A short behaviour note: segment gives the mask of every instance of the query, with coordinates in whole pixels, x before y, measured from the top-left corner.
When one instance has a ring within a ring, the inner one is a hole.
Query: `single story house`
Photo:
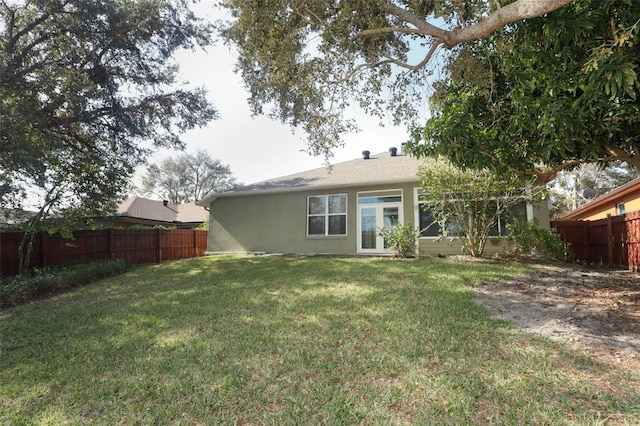
[[[171,203],[166,200],[161,201],[157,200],[153,200],[141,197],[130,197],[118,205],[118,209],[117,214],[101,221],[107,226],[127,228],[138,225],[147,226],[158,226],[175,227],[181,229],[189,229],[196,228],[201,225],[207,219],[208,213],[204,208],[193,203],[187,203],[179,205]]]
[[[438,228],[428,226],[432,221],[428,212],[420,207],[420,180],[416,172],[423,161],[400,153],[393,147],[389,152],[371,155],[365,150],[361,158],[236,188],[227,192],[212,194],[198,203],[209,210],[209,224],[207,254],[246,253],[323,254],[341,255],[390,253],[378,231],[383,226],[395,223],[409,223],[424,230],[417,244],[418,255],[461,254],[461,245],[458,240],[438,239]],[[549,226],[547,202],[543,202],[536,206],[523,206],[521,217],[528,219],[538,218],[542,226]],[[486,253],[493,249],[488,243]]]
[[[608,216],[614,216],[637,211],[640,211],[640,178],[637,178],[623,185],[622,185],[607,193],[590,201],[582,206],[570,212],[558,220],[562,221],[567,220],[596,220],[605,218]]]

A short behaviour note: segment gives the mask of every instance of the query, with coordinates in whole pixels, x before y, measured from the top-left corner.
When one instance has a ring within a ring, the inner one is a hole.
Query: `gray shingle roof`
[[[188,203],[180,205],[169,203],[165,206],[162,201],[153,200],[140,197],[130,197],[119,205],[117,216],[151,220],[155,221],[172,223],[175,222],[203,222],[206,218],[208,213],[204,208],[193,203]]]
[[[272,179],[236,188],[231,191],[211,195],[197,204],[208,205],[213,199],[221,197],[255,194],[270,192],[294,191],[315,188],[325,188],[364,185],[370,185],[387,183],[419,181],[417,174],[418,167],[422,164],[424,160],[419,160],[407,155],[399,153],[394,157],[388,152],[371,155],[367,160],[361,158],[285,176]]]

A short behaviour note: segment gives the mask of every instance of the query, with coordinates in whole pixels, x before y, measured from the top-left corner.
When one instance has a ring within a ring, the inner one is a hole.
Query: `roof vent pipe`
[[[362,150],[362,155],[364,160],[366,160],[370,158],[370,151],[366,150],[364,150],[363,152]]]
[[[390,148],[389,149],[390,155],[393,157],[397,155],[397,149],[396,147],[392,147]]]
[[[165,207],[169,206],[168,205],[168,200],[163,200],[162,202]]]

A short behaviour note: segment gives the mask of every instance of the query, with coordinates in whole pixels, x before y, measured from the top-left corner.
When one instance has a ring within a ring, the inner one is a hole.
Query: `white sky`
[[[220,115],[219,120],[213,120],[208,126],[185,133],[182,138],[187,144],[186,152],[194,152],[199,149],[204,149],[213,157],[229,165],[234,176],[242,183],[247,184],[324,166],[323,157],[313,157],[302,151],[306,147],[302,132],[293,136],[291,128],[263,116],[252,118],[246,100],[248,96],[239,75],[233,72],[235,59],[229,48],[221,44],[209,47],[206,51],[182,52],[176,57],[180,65],[182,78],[194,86],[204,86]],[[405,127],[394,127],[389,119],[382,128],[378,119],[364,116],[358,122],[361,132],[345,136],[345,147],[334,151],[331,162],[335,163],[358,158],[365,149],[374,153],[386,151],[392,146],[398,147],[409,138]],[[194,11],[200,16],[212,17],[218,15],[214,0],[206,0],[194,5]],[[148,160],[153,162],[179,154],[175,151],[161,150]],[[138,174],[144,173],[144,168]]]

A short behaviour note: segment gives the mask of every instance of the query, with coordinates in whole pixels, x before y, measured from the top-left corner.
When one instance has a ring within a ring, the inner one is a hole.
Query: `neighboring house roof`
[[[557,220],[576,220],[595,213],[609,205],[617,200],[625,197],[632,193],[640,191],[640,178],[637,178],[625,184],[624,184],[605,194],[592,200],[580,207],[568,213],[559,219]]]
[[[37,212],[28,210],[18,209],[0,208],[0,229],[6,229],[16,225],[24,223],[30,220],[37,215]]]
[[[189,203],[178,205],[167,202],[148,199],[140,197],[132,197],[119,204],[118,209],[117,218],[133,218],[158,222],[173,223],[191,223],[204,222],[208,216],[208,212],[204,208],[193,203]]]
[[[227,192],[211,194],[197,204],[202,205],[207,205],[217,198],[270,193],[298,191],[308,189],[325,189],[359,185],[364,186],[385,183],[419,182],[417,171],[423,161],[401,153],[394,156],[387,152],[371,155],[367,159],[361,158],[260,182],[236,188]]]

